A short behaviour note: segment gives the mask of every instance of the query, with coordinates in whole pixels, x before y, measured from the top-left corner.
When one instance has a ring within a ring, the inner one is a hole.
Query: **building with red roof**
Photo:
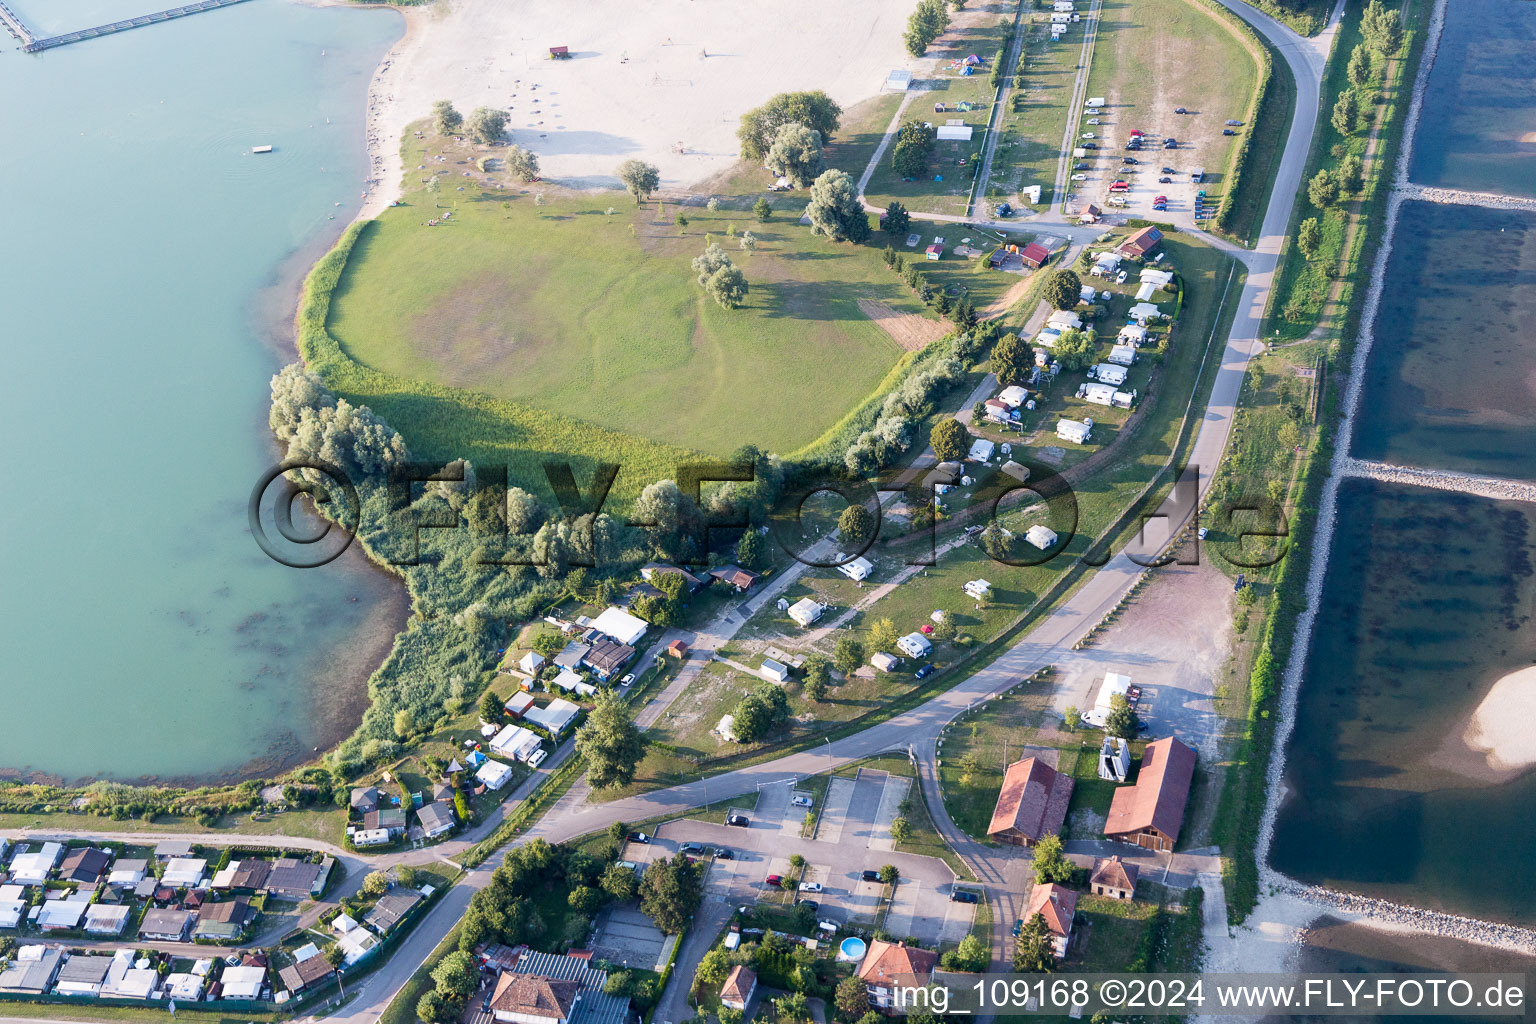
[[[1071,935],[1078,894],[1074,891],[1057,884],[1042,883],[1035,886],[1025,911],[1023,920],[1027,923],[1038,913],[1043,917],[1047,928],[1053,938],[1053,952],[1059,960],[1066,956]]]
[[[1038,269],[1046,264],[1050,257],[1050,251],[1038,243],[1030,243],[1020,251],[1021,259],[1027,266]]]
[[[1008,767],[988,830],[989,835],[1001,841],[1016,845],[1031,846],[1046,835],[1061,832],[1074,786],[1074,781],[1037,758],[1032,757],[1014,763]]]
[[[1137,782],[1134,786],[1118,788],[1114,793],[1104,830],[1106,837],[1158,851],[1173,851],[1178,839],[1193,777],[1196,755],[1194,750],[1171,736],[1148,744],[1144,753]]]

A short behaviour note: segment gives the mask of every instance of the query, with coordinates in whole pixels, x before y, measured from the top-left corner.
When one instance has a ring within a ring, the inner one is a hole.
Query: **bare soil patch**
[[[947,323],[932,320],[915,314],[904,314],[881,302],[867,299],[857,299],[857,307],[873,321],[904,349],[910,351],[918,350],[949,332]]]

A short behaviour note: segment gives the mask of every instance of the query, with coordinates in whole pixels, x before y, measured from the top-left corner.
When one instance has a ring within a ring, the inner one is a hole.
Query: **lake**
[[[1536,214],[1408,201],[1401,208],[1365,381],[1352,455],[1418,467],[1536,479],[1536,346],[1531,343],[1530,325],[1536,316]]]
[[[1298,880],[1464,914],[1525,922],[1536,910],[1536,889],[1488,884],[1486,872],[1469,870],[1468,850],[1487,865],[1529,863],[1533,854],[1531,822],[1536,816],[1536,773],[1501,781],[1486,776],[1486,759],[1469,753],[1460,740],[1467,720],[1497,678],[1536,662],[1536,631],[1530,629],[1536,591],[1530,556],[1536,510],[1527,505],[1357,479],[1341,484],[1330,565],[1308,654],[1283,781],[1289,794],[1277,819],[1270,863]]]
[[[1536,4],[1526,0],[1454,0],[1449,7],[1435,65],[1430,76],[1410,169],[1412,180],[1423,184],[1536,197],[1536,62],[1531,59],[1536,43]]]
[[[365,682],[405,619],[400,586],[352,554],[320,570],[296,571],[269,561],[248,534],[246,506],[251,487],[278,456],[266,426],[267,381],[291,355],[288,326],[297,275],[354,214],[366,169],[362,122],[370,73],[403,28],[396,14],[256,1],[30,56],[6,40],[0,55],[1,182],[7,195],[6,244],[0,254],[10,365],[0,381],[0,419],[12,482],[0,518],[8,581],[0,600],[8,641],[0,692],[8,724],[0,769],[76,778],[224,778],[284,767],[352,731],[367,700]],[[167,6],[157,0],[13,0],[11,7],[41,33],[66,31]]]

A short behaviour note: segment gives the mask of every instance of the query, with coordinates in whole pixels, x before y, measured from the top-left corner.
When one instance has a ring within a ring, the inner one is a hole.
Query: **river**
[[[292,570],[267,559],[248,534],[246,506],[251,487],[278,456],[266,427],[267,379],[292,356],[288,322],[299,274],[356,212],[364,172],[363,121],[369,75],[403,27],[394,13],[254,0],[244,4],[28,56],[7,37],[0,53],[0,181],[7,197],[5,243],[0,252],[8,371],[0,379],[0,418],[9,482],[0,517],[6,584],[0,591],[6,641],[0,692],[6,719],[0,769],[64,777],[213,779],[267,771],[303,758],[353,729],[366,701],[366,679],[405,620],[401,588],[355,553],[319,570]],[[42,35],[159,9],[164,0],[12,0],[11,7]]]

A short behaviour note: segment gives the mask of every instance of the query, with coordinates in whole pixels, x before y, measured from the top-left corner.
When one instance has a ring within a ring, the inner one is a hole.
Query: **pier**
[[[3,22],[7,30],[22,44],[24,49],[29,47],[34,42],[34,36],[21,20],[4,2],[0,0],[0,22]]]
[[[22,50],[32,53],[154,24],[193,14],[246,2],[246,0],[203,0],[154,13],[48,37],[37,38],[13,12],[0,0],[0,17],[12,35],[22,42]]]

